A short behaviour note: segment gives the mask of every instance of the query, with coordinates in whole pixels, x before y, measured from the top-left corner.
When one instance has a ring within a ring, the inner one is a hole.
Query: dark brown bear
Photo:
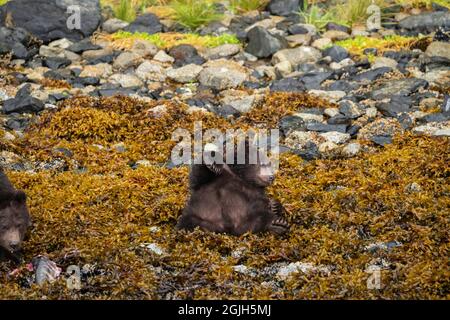
[[[26,196],[24,192],[15,189],[10,182],[8,178],[0,167],[0,260],[12,260],[18,262],[20,259],[20,249],[27,230],[30,225],[30,217],[26,202]]]
[[[274,181],[274,174],[270,163],[266,163],[258,157],[257,164],[250,164],[247,151],[244,164],[236,164],[236,153],[234,164],[192,165],[190,175],[190,184],[191,196],[176,228],[191,230],[198,227],[204,230],[220,233],[226,233],[234,235],[240,235],[248,232],[257,233],[266,231],[281,235],[289,231],[289,225],[283,217],[285,211],[281,204],[267,196],[264,189]]]

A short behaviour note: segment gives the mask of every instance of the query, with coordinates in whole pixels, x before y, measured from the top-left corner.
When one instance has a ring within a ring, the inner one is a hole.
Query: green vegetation
[[[300,16],[304,18],[305,23],[313,25],[319,30],[324,29],[327,23],[336,20],[334,10],[325,10],[321,8],[313,2],[312,4],[308,5],[303,9],[299,12]]]
[[[111,36],[113,41],[142,39],[153,43],[161,48],[169,48],[181,44],[191,44],[195,46],[213,48],[225,44],[240,44],[240,42],[235,35],[225,34],[217,36],[209,36],[211,35],[202,36],[190,33],[185,34],[179,33],[159,33],[150,35],[146,33],[133,33],[120,31]]]
[[[9,0],[0,0],[0,6],[1,6],[7,3]]]
[[[371,37],[359,36],[340,41],[335,42],[335,44],[345,48],[352,54],[357,55],[363,55],[364,49],[371,48],[377,48],[379,53],[383,53],[384,51],[393,49],[397,50],[404,49],[409,49],[417,43],[423,39],[419,37],[407,37],[395,35],[383,38],[375,38]]]
[[[430,9],[432,7],[432,3],[436,3],[437,4],[445,7],[450,8],[450,1],[448,0],[395,0],[395,2],[404,6],[407,6],[415,8],[426,8]]]
[[[136,16],[137,13],[132,0],[120,0],[120,4],[115,7],[114,8],[115,17],[119,19],[124,21],[131,22],[135,20]]]
[[[221,19],[222,15],[217,12],[214,2],[207,0],[173,0],[169,5],[173,10],[173,18],[184,27],[194,30],[201,26]]]
[[[247,12],[255,10],[259,10],[263,8],[267,5],[269,1],[267,0],[231,0],[230,2],[230,6],[233,11],[238,13]]]

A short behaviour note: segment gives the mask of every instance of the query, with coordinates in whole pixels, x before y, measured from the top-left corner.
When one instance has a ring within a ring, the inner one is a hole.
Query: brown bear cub
[[[191,167],[190,178],[190,184],[191,196],[177,224],[177,228],[191,230],[198,227],[204,230],[220,233],[226,233],[234,235],[239,235],[249,232],[255,233],[264,232],[270,232],[280,235],[289,232],[289,226],[283,216],[285,211],[281,204],[266,195],[265,188],[272,184],[274,180],[274,173],[270,162],[261,160],[263,156],[258,155],[256,164],[250,164],[247,151],[245,155],[245,160],[244,164],[238,164],[236,152],[234,164],[218,164],[214,162],[210,164],[196,164]],[[211,155],[214,159],[216,155],[212,151]],[[245,147],[248,151],[248,143]],[[218,157],[223,157],[220,153]]]
[[[0,261],[5,260],[11,260],[17,262],[19,262],[21,258],[21,245],[24,239],[26,232],[30,225],[30,217],[26,202],[26,196],[24,192],[15,189],[10,182],[8,178],[0,167]]]

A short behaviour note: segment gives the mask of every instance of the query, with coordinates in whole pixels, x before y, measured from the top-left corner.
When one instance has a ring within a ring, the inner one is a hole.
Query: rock
[[[438,11],[436,12],[427,12],[417,15],[410,16],[404,19],[399,22],[399,27],[408,31],[414,34],[422,33],[425,34],[430,33],[436,31],[440,28],[446,30],[450,30],[450,11]]]
[[[106,78],[107,78],[113,73],[111,65],[110,65],[106,63],[101,63],[94,65],[90,65],[84,66],[83,71],[81,72],[79,76],[82,77]]]
[[[326,141],[331,142],[335,144],[343,144],[349,141],[351,137],[350,138],[350,134],[339,132],[332,132],[321,133],[320,136],[324,138]]]
[[[205,64],[205,69],[200,73],[199,78],[200,83],[205,86],[213,88],[219,90],[234,88],[238,86],[248,79],[248,74],[245,68],[235,62],[222,59],[212,60]]]
[[[380,68],[372,69],[368,71],[362,72],[358,74],[351,77],[350,79],[354,81],[360,81],[371,82],[381,77],[385,74],[392,71],[392,69],[388,67],[382,67]]]
[[[344,32],[348,34],[351,32],[351,29],[348,27],[344,25],[339,24],[332,22],[328,22],[325,27],[326,31],[335,30]]]
[[[444,122],[431,122],[425,125],[418,126],[412,129],[413,133],[418,134],[425,134],[435,136],[445,136],[449,137],[450,135],[450,121],[446,121]]]
[[[174,58],[167,54],[164,50],[160,50],[153,58],[154,61],[157,61],[163,63],[172,63],[176,60]]]
[[[284,49],[274,54],[272,60],[272,64],[275,65],[280,62],[285,61],[289,61],[293,67],[301,64],[308,63],[314,63],[318,61],[322,56],[321,52],[315,48],[306,46],[296,48],[292,49]]]
[[[316,40],[311,44],[311,46],[320,50],[327,48],[328,46],[332,44],[332,40],[328,38],[320,38]]]
[[[275,81],[271,84],[270,89],[271,91],[288,92],[304,92],[308,90],[318,89],[321,83],[326,80],[330,78],[333,74],[332,72],[311,72],[299,77],[290,77]]]
[[[73,42],[65,38],[64,38],[57,40],[53,41],[47,45],[50,47],[63,49],[67,49],[74,44],[73,43]]]
[[[290,62],[288,61],[283,61],[275,65],[275,71],[280,78],[283,78],[290,74],[292,71],[292,66]]]
[[[333,61],[330,65],[330,68],[334,70],[338,70],[344,68],[349,67],[355,64],[355,63],[352,59],[348,58],[346,59],[344,59],[338,63],[334,62]]]
[[[146,81],[153,81],[164,82],[167,76],[166,74],[166,70],[160,65],[156,63],[148,61],[144,61],[141,65],[139,65],[135,72],[136,72],[136,74],[141,80]]]
[[[261,27],[255,27],[248,32],[249,43],[245,49],[245,51],[259,58],[266,58],[272,56],[273,54],[286,47],[286,43],[279,38],[272,35],[265,29]]]
[[[350,35],[347,33],[342,31],[336,30],[329,30],[322,34],[322,37],[331,39],[333,41],[337,41],[344,40],[350,38]]]
[[[51,47],[43,45],[42,45],[39,50],[39,54],[41,57],[56,58],[65,58],[64,49],[56,47]]]
[[[24,29],[20,28],[12,28],[0,27],[0,54],[5,54],[11,52],[14,58],[19,59],[23,59],[28,60],[31,56],[35,54],[36,48],[30,46],[31,34]]]
[[[446,42],[432,42],[428,47],[426,51],[426,53],[430,56],[434,56],[443,57],[449,60],[450,60],[450,43]]]
[[[189,64],[177,69],[169,69],[167,72],[167,76],[171,79],[177,82],[182,83],[188,83],[196,80],[198,76],[203,69],[203,67],[198,65],[193,64]]]
[[[326,132],[335,131],[342,133],[346,133],[347,128],[347,124],[328,124],[316,122],[311,122],[306,124],[306,129],[310,131],[322,132]]]
[[[339,103],[339,111],[345,116],[351,119],[355,119],[363,115],[365,113],[364,112],[358,104],[350,100],[344,100]]]
[[[339,115],[340,113],[339,114],[339,109],[337,108],[326,108],[324,111],[324,115],[325,115],[331,118]]]
[[[66,49],[72,52],[80,54],[81,53],[85,51],[96,50],[102,49],[102,47],[98,45],[93,44],[90,40],[89,37],[78,42],[75,42]]]
[[[290,115],[282,118],[280,120],[279,126],[281,131],[284,136],[288,136],[292,131],[303,131],[306,129],[305,125],[305,121],[300,117],[294,115]]]
[[[320,153],[325,155],[329,154],[338,149],[338,145],[330,141],[325,141],[319,145],[318,150]]]
[[[291,131],[287,136],[285,142],[287,147],[297,150],[305,151],[309,151],[313,153],[318,152],[317,147],[319,144],[324,142],[324,138],[320,137],[316,132],[300,131]]]
[[[410,95],[411,93],[415,92],[421,88],[425,88],[428,86],[428,82],[422,79],[412,78],[403,79],[390,81],[379,86],[379,87],[372,91],[371,95],[374,100],[379,100],[392,97],[393,95],[406,96]]]
[[[133,22],[123,29],[126,31],[133,33],[138,32],[142,32],[150,34],[153,34],[158,33],[163,31],[163,27],[159,20],[159,18],[155,15],[151,13],[147,13],[137,17]]]
[[[336,62],[340,62],[345,59],[349,57],[349,54],[346,49],[343,48],[339,46],[334,45],[334,46],[328,48],[323,51],[323,55],[326,56],[330,56],[333,61]]]
[[[103,23],[102,28],[102,30],[106,32],[111,34],[123,29],[124,29],[129,26],[129,23],[116,18],[111,18],[113,19],[109,19]]]
[[[136,65],[137,64],[141,61],[141,57],[139,54],[132,52],[123,52],[116,58],[113,64],[113,67],[118,70],[123,70]]]
[[[309,90],[308,93],[314,96],[316,96],[328,101],[334,103],[340,100],[347,95],[346,94],[344,91],[334,91],[314,90]]]
[[[450,97],[448,94],[445,98],[443,103],[441,107],[441,111],[444,112],[450,112]]]
[[[346,145],[342,150],[343,155],[348,156],[346,157],[351,157],[355,156],[359,153],[361,149],[361,145],[358,143],[350,143]]]
[[[297,35],[300,34],[314,36],[317,34],[317,30],[315,26],[310,24],[306,24],[298,23],[300,24],[295,24],[290,26],[288,29],[289,33],[293,35]]]
[[[241,50],[241,45],[237,44],[225,44],[217,47],[208,49],[205,55],[208,60],[216,59],[227,58],[234,56],[240,52]]]
[[[224,97],[220,100],[223,106],[231,107],[237,111],[241,114],[246,113],[252,109],[256,102],[260,100],[257,95],[248,95],[245,91],[235,90],[230,90],[224,91],[220,94]]]
[[[358,139],[363,140],[368,140],[380,145],[384,146],[384,145],[392,143],[392,139],[395,134],[403,133],[403,129],[398,120],[390,118],[380,118],[368,124],[361,129],[358,134]]]
[[[281,16],[288,16],[298,12],[303,6],[303,4],[304,0],[271,0],[267,7],[268,11],[274,15]]]
[[[136,40],[135,40],[132,48],[131,51],[141,56],[142,57],[154,56],[155,55],[160,51],[156,45],[146,40],[138,39]]]
[[[98,0],[64,0],[66,1],[54,0],[39,1],[31,0],[15,0],[8,2],[0,8],[0,25],[5,25],[7,14],[10,15],[15,24],[25,29],[46,43],[56,39],[66,38],[73,41],[77,41],[89,36],[98,28],[101,22],[101,12]],[[74,21],[70,18],[74,13],[68,8],[75,8],[80,9],[80,22],[77,28],[69,29],[68,24]]]
[[[44,65],[49,68],[52,69],[57,69],[66,67],[70,65],[71,64],[71,60],[65,58],[55,57],[49,57],[51,58],[46,58],[44,61]]]
[[[302,46],[306,46],[310,45],[312,37],[310,35],[306,34],[299,34],[295,35],[292,35],[288,36],[285,38],[288,42],[289,47],[293,48],[295,47]]]
[[[198,55],[197,49],[191,45],[187,44],[183,44],[171,48],[169,51],[169,55],[175,59],[174,66],[177,67],[181,67],[188,64],[193,64],[202,65],[207,60]]]
[[[401,96],[397,95],[395,95],[390,98],[388,102],[382,102],[376,105],[377,108],[383,115],[391,117],[395,117],[402,113],[404,113],[409,112],[412,104],[412,101],[410,97]]]
[[[154,254],[158,255],[162,255],[165,253],[164,251],[158,244],[154,243],[144,243],[140,245],[140,246],[148,250]]]
[[[372,67],[373,69],[377,69],[381,68],[386,67],[394,69],[398,68],[397,67],[398,63],[396,60],[384,57],[376,57],[374,63],[373,61]]]
[[[31,96],[31,86],[32,85],[28,84],[19,89],[14,99],[9,99],[3,102],[3,111],[5,114],[14,113],[37,113],[44,109],[44,103],[38,99]]]
[[[138,77],[131,74],[114,74],[108,79],[114,83],[120,84],[121,87],[125,88],[142,87],[143,83]]]

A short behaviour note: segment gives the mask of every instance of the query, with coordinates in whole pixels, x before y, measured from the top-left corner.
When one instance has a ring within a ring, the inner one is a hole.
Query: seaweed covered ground
[[[64,275],[53,283],[40,286],[27,284],[23,275],[9,276],[10,264],[0,266],[0,299],[178,299],[182,298],[257,299],[450,299],[449,243],[450,183],[450,142],[448,137],[415,136],[408,133],[396,137],[393,144],[378,147],[369,142],[363,143],[364,152],[353,158],[324,158],[307,161],[292,153],[282,153],[277,181],[268,191],[289,210],[288,220],[292,225],[291,233],[282,239],[268,234],[256,235],[248,234],[238,237],[210,233],[197,230],[193,232],[177,231],[174,227],[188,196],[188,167],[172,167],[168,161],[172,146],[171,133],[175,127],[190,128],[194,121],[202,121],[204,127],[227,128],[273,126],[279,118],[301,108],[314,107],[324,102],[304,94],[274,94],[267,95],[263,103],[234,122],[210,113],[192,112],[177,100],[145,102],[123,97],[102,98],[78,97],[64,100],[56,110],[45,111],[29,128],[23,137],[12,142],[2,142],[2,149],[18,154],[41,170],[9,170],[8,174],[15,186],[27,191],[33,223],[29,238],[24,244],[25,262],[38,255],[46,255],[65,270],[72,264],[89,271],[83,274],[81,290],[68,290]],[[380,289],[368,289],[367,281],[375,267],[381,271]],[[155,113],[157,105],[165,105],[163,112]]]

